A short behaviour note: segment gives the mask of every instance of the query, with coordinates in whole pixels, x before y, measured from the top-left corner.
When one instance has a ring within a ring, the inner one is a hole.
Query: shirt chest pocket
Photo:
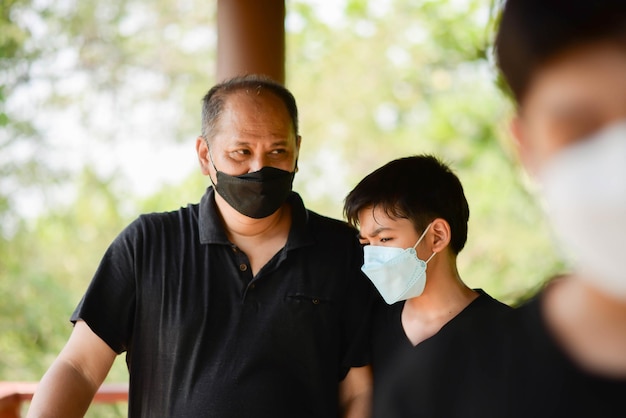
[[[285,313],[288,317],[287,321],[291,322],[292,329],[295,334],[306,334],[307,336],[320,335],[328,336],[333,334],[338,323],[337,307],[335,301],[330,297],[322,293],[303,291],[293,291],[286,294],[284,301],[284,305]]]
[[[288,304],[299,305],[304,308],[305,308],[309,305],[314,308],[317,307],[321,309],[329,308],[333,306],[334,304],[331,298],[327,296],[313,292],[291,292],[286,294],[286,301]]]

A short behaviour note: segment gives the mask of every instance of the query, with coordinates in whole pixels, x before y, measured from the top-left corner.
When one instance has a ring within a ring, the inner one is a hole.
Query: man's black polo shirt
[[[209,188],[200,203],[173,212],[143,215],[126,228],[109,247],[87,291],[72,317],[73,321],[81,319],[117,353],[126,351],[130,377],[129,417],[175,416],[180,417],[336,417],[338,384],[349,368],[368,364],[367,333],[372,287],[361,273],[362,251],[355,237],[356,231],[342,222],[323,217],[305,209],[300,197],[294,192],[289,199],[292,209],[292,225],[286,245],[253,278],[247,257],[228,240],[215,205],[213,188]]]

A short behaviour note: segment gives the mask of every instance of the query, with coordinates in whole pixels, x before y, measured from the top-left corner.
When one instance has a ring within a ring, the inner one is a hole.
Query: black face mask
[[[278,210],[286,200],[292,189],[292,185],[295,173],[272,167],[263,167],[258,171],[237,176],[231,176],[215,168],[208,143],[210,161],[217,174],[217,183],[213,182],[216,192],[232,207],[240,213],[251,218],[259,219],[269,216]]]
[[[295,173],[272,167],[264,167],[258,171],[237,176],[232,176],[217,170],[217,184],[214,185],[216,190],[228,204],[240,213],[251,218],[264,218],[276,212],[282,205],[290,194]]]

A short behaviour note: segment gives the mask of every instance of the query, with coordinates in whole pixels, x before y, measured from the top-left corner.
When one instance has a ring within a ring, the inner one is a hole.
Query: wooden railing
[[[20,414],[22,403],[27,402],[31,400],[37,386],[37,382],[4,382],[0,381],[0,418],[20,418]],[[105,383],[99,389],[94,398],[93,403],[115,403],[128,401],[128,384],[124,383]]]

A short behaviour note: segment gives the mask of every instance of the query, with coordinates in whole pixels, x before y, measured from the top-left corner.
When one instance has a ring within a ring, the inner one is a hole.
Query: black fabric
[[[584,372],[568,359],[547,331],[541,315],[541,301],[538,297],[522,307],[500,316],[486,328],[478,329],[476,338],[460,335],[448,341],[445,347],[419,355],[412,353],[399,359],[383,390],[376,396],[374,418],[428,417],[462,418],[593,417],[626,417],[626,381],[607,379]]]
[[[209,188],[199,204],[168,213],[143,215],[120,234],[107,251],[87,291],[72,317],[73,322],[81,318],[117,353],[125,351],[130,375],[129,417],[175,416],[180,417],[329,417],[338,415],[338,383],[350,367],[361,366],[369,362],[367,336],[372,287],[360,271],[362,252],[353,229],[342,222],[323,217],[305,209],[299,195],[292,193],[288,200],[292,208],[292,225],[286,245],[253,278],[247,257],[228,241],[215,206],[213,189]]]
[[[248,217],[259,219],[266,217],[277,211],[284,203],[290,194],[295,173],[268,166],[258,171],[237,176],[229,175],[220,171],[216,171],[217,183],[214,187],[216,191],[232,208]]]
[[[385,390],[389,372],[394,370],[395,363],[404,356],[425,356],[427,359],[431,352],[437,352],[445,349],[447,345],[456,340],[458,335],[465,335],[472,334],[471,338],[475,338],[480,334],[471,330],[488,328],[491,322],[499,320],[499,316],[510,311],[510,307],[494,299],[481,289],[474,289],[480,294],[473,301],[439,330],[436,334],[414,346],[406,335],[401,322],[401,315],[405,302],[401,301],[392,305],[388,305],[382,301],[376,304],[372,321],[372,362],[375,393]]]

